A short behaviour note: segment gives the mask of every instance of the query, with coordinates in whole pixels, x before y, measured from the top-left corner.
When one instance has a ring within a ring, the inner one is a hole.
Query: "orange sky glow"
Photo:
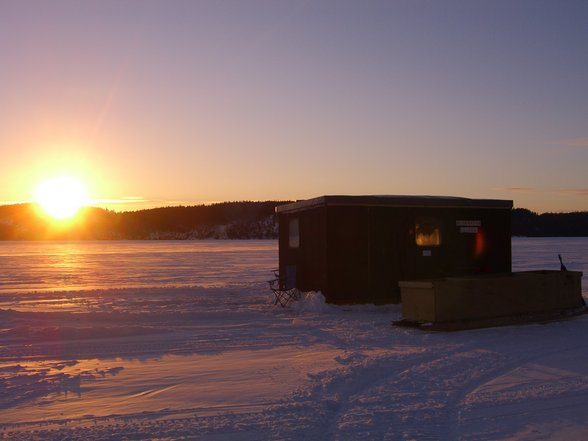
[[[357,2],[353,1],[149,2],[100,1],[7,2],[0,13],[0,54],[3,66],[0,148],[2,152],[1,203],[32,202],[37,185],[53,177],[70,176],[85,184],[89,204],[120,211],[161,206],[235,200],[303,199],[324,194],[415,194],[514,199],[515,206],[540,211],[588,211],[588,112],[586,3],[522,2]]]

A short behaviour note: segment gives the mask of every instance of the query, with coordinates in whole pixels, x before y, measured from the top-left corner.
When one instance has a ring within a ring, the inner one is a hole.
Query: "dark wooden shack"
[[[277,207],[279,222],[279,271],[283,288],[297,288],[302,291],[321,291],[328,302],[341,304],[360,303],[395,303],[400,301],[399,281],[420,279],[506,272],[511,272],[511,217],[512,201],[428,196],[322,196]]]

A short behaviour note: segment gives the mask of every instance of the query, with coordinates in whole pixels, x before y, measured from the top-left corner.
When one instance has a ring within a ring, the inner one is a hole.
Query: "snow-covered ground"
[[[334,306],[324,304],[316,293],[288,308],[274,307],[266,281],[277,264],[277,244],[272,241],[246,242],[144,242],[49,244],[0,243],[0,437],[7,439],[55,439],[362,440],[588,440],[588,315],[560,322],[446,333],[391,327],[391,321],[401,317],[401,306]],[[557,253],[562,253],[568,269],[588,272],[588,239],[513,239],[513,269],[558,269]],[[584,295],[588,294],[585,276],[583,283]]]

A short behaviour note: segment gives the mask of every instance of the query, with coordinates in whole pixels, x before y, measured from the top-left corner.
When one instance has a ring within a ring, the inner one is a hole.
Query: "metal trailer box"
[[[365,303],[396,303],[400,301],[399,281],[479,274],[511,272],[511,217],[512,201],[430,196],[322,196],[276,207],[279,221],[279,265],[280,285],[284,288],[297,288],[302,291],[321,291],[328,302],[342,304]]]
[[[552,314],[584,307],[581,285],[582,273],[573,271],[557,271],[542,270],[478,276],[450,277],[437,279],[399,282],[401,290],[403,319],[407,322],[429,322],[435,324],[454,322],[486,323],[486,319],[533,316],[546,317]]]

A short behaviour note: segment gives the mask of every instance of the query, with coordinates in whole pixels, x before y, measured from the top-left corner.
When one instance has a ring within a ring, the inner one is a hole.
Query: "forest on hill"
[[[86,240],[161,239],[173,240],[194,239],[273,239],[277,237],[277,219],[275,213],[275,207],[290,201],[271,201],[257,202],[243,201],[241,202],[227,202],[208,205],[166,207],[124,212],[116,212],[100,208],[88,207],[81,209],[76,219],[68,223],[56,223],[46,217],[35,204],[20,204],[0,206],[0,240]]]
[[[588,212],[552,213],[545,213],[539,214],[523,208],[512,209],[512,235],[517,236],[540,237],[581,237],[588,236]]]
[[[60,224],[53,222],[44,215],[35,204],[20,204],[0,206],[0,240],[93,240],[154,239],[177,240],[210,239],[276,239],[278,234],[278,225],[275,207],[291,201],[269,201],[259,202],[243,201],[241,202],[227,202],[207,205],[167,207],[125,212],[118,212],[92,207],[83,208],[74,221]],[[555,236],[588,236],[588,212],[560,213],[548,213],[538,214],[526,209],[519,208],[512,210],[512,235],[544,237]]]

